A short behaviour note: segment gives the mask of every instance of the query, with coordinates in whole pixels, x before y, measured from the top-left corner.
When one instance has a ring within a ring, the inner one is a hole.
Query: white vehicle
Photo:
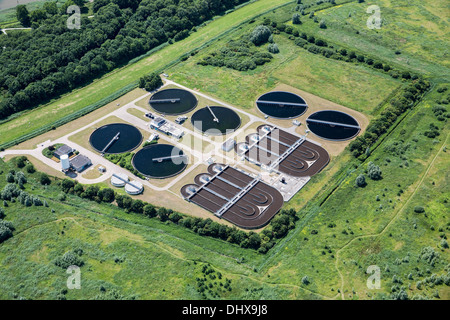
[[[150,142],[155,141],[153,140],[157,140],[159,139],[159,135],[155,133],[151,135],[147,141]]]

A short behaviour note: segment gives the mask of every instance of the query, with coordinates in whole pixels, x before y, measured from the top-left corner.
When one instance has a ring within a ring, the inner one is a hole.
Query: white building
[[[111,184],[115,187],[124,187],[129,180],[128,176],[126,174],[120,173],[114,173],[111,178]]]
[[[135,180],[128,182],[125,186],[125,190],[128,194],[133,195],[137,195],[143,192],[144,186],[143,188],[143,184]]]

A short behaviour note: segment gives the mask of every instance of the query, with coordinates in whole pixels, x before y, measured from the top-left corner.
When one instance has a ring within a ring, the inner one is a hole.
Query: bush
[[[74,181],[70,179],[63,179],[61,182],[61,188],[64,193],[69,193],[69,192],[75,185]]]
[[[151,218],[156,216],[156,210],[154,206],[150,204],[148,204],[144,206],[143,210],[143,214]]]
[[[39,181],[41,185],[50,185],[51,183],[51,181],[48,175],[44,173],[40,173],[39,177]]]
[[[362,187],[366,186],[367,182],[366,184],[365,176],[362,174],[360,174],[356,179],[355,183],[357,187]]]
[[[383,64],[380,62],[375,62],[373,65],[373,67],[377,69],[381,69],[383,68]]]
[[[21,194],[22,190],[20,190],[16,184],[9,183],[4,187],[0,193],[0,198],[4,200],[4,205],[6,200],[10,200],[17,197]]]
[[[370,179],[375,180],[380,180],[382,177],[382,173],[380,167],[376,165],[372,162],[369,162],[368,169],[368,175]]]
[[[297,38],[295,41],[295,44],[298,46],[305,48],[308,44],[308,41],[300,37],[301,38]]]
[[[27,158],[24,156],[19,156],[21,157],[14,158],[13,162],[18,168],[22,168],[25,167],[25,166],[27,162]]]
[[[36,172],[36,170],[33,164],[29,163],[31,164],[29,164],[25,166],[25,170],[26,172],[31,174],[35,172]]]
[[[97,194],[101,201],[109,203],[113,202],[115,198],[115,194],[113,189],[109,188],[103,188],[105,189],[101,189]]]
[[[13,183],[15,182],[15,178],[13,174],[10,172],[9,172],[6,177],[6,181],[9,183]]]
[[[315,43],[317,46],[326,47],[327,45],[327,43],[323,40],[321,39],[317,39],[316,38]]]
[[[4,226],[0,225],[0,243],[1,243],[5,241],[11,237],[13,236],[12,231],[8,228]]]
[[[144,76],[139,79],[139,88],[142,88],[150,92],[155,90],[163,85],[163,83],[159,74],[155,73],[151,73],[150,75]]]
[[[0,243],[4,242],[5,241],[13,236],[13,233],[12,233],[15,229],[12,223],[8,221],[2,220],[0,220]]]
[[[321,20],[319,24],[319,28],[324,29],[326,29],[327,28],[326,23],[324,20]]]
[[[286,25],[284,24],[281,24],[277,25],[277,29],[281,32],[284,32],[286,29]]]
[[[62,257],[58,257],[54,262],[56,266],[66,269],[71,266],[76,265],[74,266],[82,267],[84,264],[84,262],[80,257],[81,254],[77,253],[74,251],[67,251]]]
[[[272,43],[268,45],[268,51],[271,53],[276,54],[280,52],[278,47],[276,43]]]
[[[267,42],[269,38],[272,33],[270,29],[266,26],[262,25],[261,26],[257,26],[252,32],[250,35],[250,41],[257,46],[263,44]]]
[[[59,194],[57,199],[60,201],[65,201],[66,199],[66,195],[63,193],[61,193]]]
[[[414,212],[417,213],[424,213],[425,211],[424,207],[420,206],[415,206],[414,208]]]
[[[292,19],[292,23],[295,24],[301,24],[300,15],[299,13],[294,13]]]

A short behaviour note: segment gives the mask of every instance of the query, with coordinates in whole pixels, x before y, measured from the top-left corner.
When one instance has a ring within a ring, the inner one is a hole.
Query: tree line
[[[211,218],[204,219],[196,217],[191,217],[164,207],[158,207],[138,199],[134,199],[127,195],[117,194],[112,188],[101,188],[95,185],[84,186],[76,181],[69,179],[63,179],[56,183],[64,194],[58,200],[65,201],[66,199],[65,194],[70,194],[78,196],[82,198],[100,203],[114,203],[120,208],[130,213],[136,213],[151,218],[156,218],[163,222],[169,221],[180,226],[187,228],[202,236],[207,236],[220,239],[240,246],[240,247],[253,249],[263,254],[267,253],[276,243],[278,239],[285,237],[291,229],[295,228],[295,223],[298,219],[297,213],[294,209],[286,210],[281,210],[272,220],[269,225],[261,233],[247,232],[215,222]]]
[[[82,16],[80,29],[67,29],[66,22],[68,15],[61,9],[60,13],[50,7],[39,14],[40,18],[33,22],[32,32],[19,32],[0,38],[0,89],[5,97],[0,103],[0,120],[13,114],[37,106],[87,83],[164,43],[181,40],[196,31],[196,27],[216,16],[249,0],[142,0],[97,0],[92,7],[96,15],[91,19]],[[32,11],[28,17],[34,16]]]

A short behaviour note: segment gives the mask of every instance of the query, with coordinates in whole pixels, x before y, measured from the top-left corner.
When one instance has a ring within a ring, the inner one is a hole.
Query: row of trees
[[[295,44],[314,54],[320,54],[327,58],[335,59],[353,63],[364,64],[379,71],[388,73],[391,77],[396,78],[400,77],[406,80],[416,80],[418,75],[411,75],[408,71],[404,70],[403,71],[395,70],[389,65],[373,59],[373,58],[362,55],[364,54],[359,54],[354,51],[349,51],[345,48],[338,48],[334,45],[330,45],[324,40],[308,34],[304,32],[299,32],[299,30],[289,25],[278,23],[275,21],[271,21],[270,18],[265,18],[262,24],[269,26],[273,33],[278,33],[283,32],[290,36],[288,37],[295,42]]]
[[[350,145],[350,150],[355,157],[360,157],[364,158],[366,157],[371,146],[375,144],[379,137],[385,133],[396,121],[398,117],[420,100],[423,94],[427,91],[430,86],[429,82],[422,79],[418,79],[409,84],[403,91],[389,101],[389,105],[381,114],[371,121],[364,135],[357,137]]]
[[[66,27],[67,15],[54,14],[54,10],[49,9],[32,31],[25,33],[16,33],[0,38],[0,82],[0,90],[4,91],[5,98],[0,103],[0,120],[17,112],[34,107],[84,84],[150,50],[171,39],[180,40],[195,31],[195,27],[247,0],[226,0],[222,1],[212,0],[97,0],[94,6],[95,16],[91,19],[83,16],[80,30],[71,30]]]
[[[295,210],[283,210],[272,219],[269,226],[259,234],[252,232],[247,233],[234,227],[230,227],[213,221],[210,219],[197,218],[186,216],[170,209],[163,207],[156,207],[139,199],[134,199],[127,195],[119,195],[109,188],[102,188],[92,185],[86,187],[70,179],[65,179],[57,183],[64,193],[73,194],[88,200],[111,203],[115,201],[118,207],[124,209],[125,211],[143,215],[149,218],[157,218],[163,222],[170,221],[176,224],[189,229],[200,235],[218,238],[231,243],[236,244],[244,248],[250,248],[256,250],[261,253],[265,253],[275,245],[277,239],[281,238],[287,235],[288,231],[294,228],[297,217]]]

